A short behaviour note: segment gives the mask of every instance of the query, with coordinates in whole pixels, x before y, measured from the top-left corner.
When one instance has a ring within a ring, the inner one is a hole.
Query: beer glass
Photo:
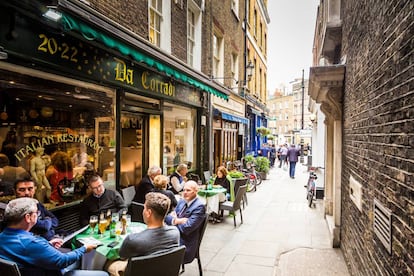
[[[94,215],[92,215],[91,217],[90,215],[89,223],[90,227],[92,230],[92,236],[95,232],[95,228],[98,222],[98,216]]]

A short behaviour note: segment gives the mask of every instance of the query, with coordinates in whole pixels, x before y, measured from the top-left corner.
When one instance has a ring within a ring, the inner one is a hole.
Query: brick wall
[[[242,23],[244,15],[244,1],[239,1],[239,13],[237,18],[236,14],[231,10],[231,0],[213,0],[211,1],[206,1],[206,7],[204,15],[205,16],[203,26],[203,46],[203,65],[202,69],[204,73],[211,75],[212,57],[212,39],[214,32],[214,28],[217,29],[224,39],[224,75],[215,77],[223,77],[227,78],[231,76],[231,66],[232,54],[237,53],[239,60],[239,66],[240,64],[239,72],[243,72],[243,68],[244,64],[243,59],[244,43],[243,45],[244,38],[242,28]],[[231,79],[223,79],[225,86],[231,87]]]
[[[138,35],[147,40],[148,40],[148,1],[130,1],[132,0],[124,1],[98,0],[91,0],[90,3],[92,8],[114,21]]]
[[[187,62],[187,27],[186,29],[187,23],[187,1],[183,0],[183,8],[181,8],[180,0],[178,4],[174,4],[173,0],[171,6],[172,11],[171,24],[171,44],[172,54],[184,62]]]
[[[343,107],[343,133],[342,220],[341,245],[352,275],[414,275],[414,185],[413,181],[414,167],[414,22],[414,2],[405,0],[376,1],[372,0],[342,0],[343,34],[343,52],[346,56],[346,74]],[[392,253],[390,256],[373,232],[373,203],[374,197],[393,212],[392,233]],[[361,213],[349,199],[349,179],[351,175],[363,185],[363,208]]]

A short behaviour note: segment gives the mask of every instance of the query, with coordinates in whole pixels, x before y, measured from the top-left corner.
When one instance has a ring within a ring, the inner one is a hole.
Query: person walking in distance
[[[287,155],[286,157],[289,164],[289,174],[290,178],[294,179],[295,177],[295,170],[296,164],[298,160],[298,157],[300,154],[299,150],[296,148],[295,144],[291,144],[291,145],[288,151],[287,150]]]

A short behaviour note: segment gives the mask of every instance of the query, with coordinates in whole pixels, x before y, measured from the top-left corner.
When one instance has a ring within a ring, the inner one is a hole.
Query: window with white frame
[[[288,109],[289,107],[289,102],[287,101],[285,101],[285,108]]]
[[[223,55],[223,39],[216,34],[214,34],[213,37],[213,76],[217,78],[218,78],[217,81],[223,83]]]
[[[232,0],[231,4],[231,8],[236,15],[238,16],[239,5],[239,1],[237,0]]]
[[[161,46],[161,33],[162,11],[162,0],[151,0],[149,3],[149,42],[159,47]]]
[[[238,89],[237,85],[238,75],[238,57],[237,53],[233,53],[232,55],[231,66],[231,86],[236,93]]]
[[[187,12],[187,62],[190,66],[194,66],[194,62],[195,42],[195,15],[193,11],[189,9]]]
[[[280,101],[279,106],[280,111],[282,108],[282,103]]]

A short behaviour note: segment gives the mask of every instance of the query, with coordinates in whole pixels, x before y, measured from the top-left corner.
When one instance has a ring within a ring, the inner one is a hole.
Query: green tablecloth
[[[119,241],[119,242],[116,246],[111,248],[107,246],[116,239],[110,237],[110,231],[106,230],[102,238],[100,238],[100,234],[97,234],[98,230],[96,226],[95,230],[95,234],[91,234],[92,228],[87,228],[84,232],[79,234],[75,236],[74,241],[74,246],[80,246],[78,239],[86,237],[92,237],[98,240],[104,244],[97,247],[96,251],[104,256],[109,260],[114,260],[119,259],[119,250],[126,235],[121,235]],[[143,231],[147,227],[145,224],[137,222],[132,222],[130,227],[128,227],[127,234]]]
[[[205,189],[199,189],[198,194],[199,195],[205,197],[210,197],[216,195],[220,193],[226,193],[226,189],[222,187],[217,187],[219,188],[212,188],[211,190]]]

